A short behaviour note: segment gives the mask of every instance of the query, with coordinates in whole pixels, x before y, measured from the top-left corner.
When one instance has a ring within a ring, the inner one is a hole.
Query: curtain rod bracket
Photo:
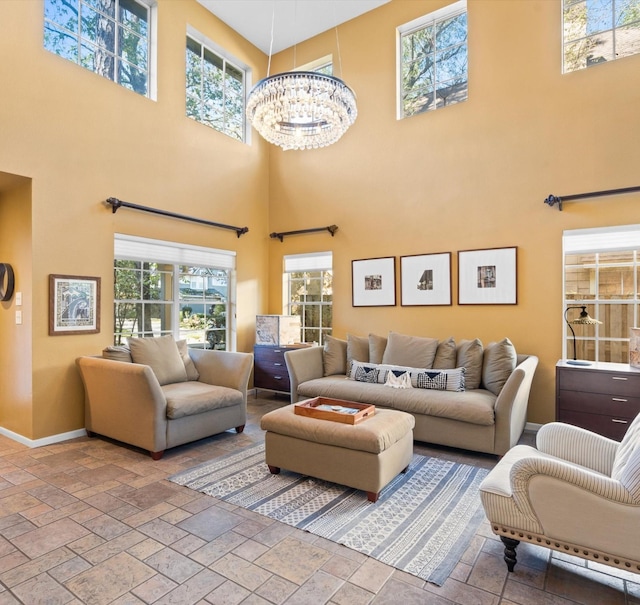
[[[248,227],[237,227],[205,220],[180,214],[139,205],[123,201],[113,197],[106,199],[107,204],[111,205],[113,215],[119,208],[124,207],[160,215],[162,216],[184,220],[210,226],[232,230],[236,232],[238,238],[243,234],[249,231]]]
[[[270,234],[270,238],[276,238],[283,242],[285,236],[301,234],[324,231],[328,231],[331,235],[333,237],[335,233],[338,229],[338,225],[329,225],[331,226],[324,227],[299,230],[284,232],[274,232]]]
[[[621,194],[640,191],[640,186],[631,187],[616,189],[571,195],[562,197],[550,195],[543,202],[553,207],[557,202],[559,211],[563,210],[562,202],[563,202],[588,198],[605,196]]]

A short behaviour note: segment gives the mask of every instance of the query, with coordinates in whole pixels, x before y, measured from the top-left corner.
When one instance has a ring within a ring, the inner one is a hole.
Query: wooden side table
[[[572,365],[563,360],[556,364],[556,420],[579,426],[612,439],[621,440],[631,422],[640,411],[640,369],[621,363],[596,362],[588,366],[580,366]]]

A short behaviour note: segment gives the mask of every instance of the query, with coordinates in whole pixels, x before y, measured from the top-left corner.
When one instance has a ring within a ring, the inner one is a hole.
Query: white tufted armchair
[[[640,414],[631,424],[621,443],[572,425],[555,422],[543,426],[537,434],[536,447],[517,445],[502,458],[481,484],[480,491],[483,506],[494,533],[499,535],[505,546],[504,557],[509,571],[513,571],[516,561],[516,548],[520,541],[526,541],[576,556],[634,572],[640,573]]]

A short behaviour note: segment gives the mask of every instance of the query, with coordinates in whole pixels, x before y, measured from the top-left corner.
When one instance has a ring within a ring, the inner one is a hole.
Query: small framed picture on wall
[[[504,248],[458,251],[458,305],[473,304],[517,304],[517,247],[506,247]]]
[[[392,306],[396,305],[395,296],[395,257],[352,260],[352,306]]]
[[[451,305],[451,252],[405,256],[400,257],[401,293],[401,306],[428,305]]]
[[[100,332],[100,278],[51,274],[49,278],[49,335],[87,334]]]

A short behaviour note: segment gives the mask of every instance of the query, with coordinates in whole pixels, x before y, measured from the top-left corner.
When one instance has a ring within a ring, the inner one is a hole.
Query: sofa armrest
[[[213,385],[228,387],[241,392],[246,403],[248,384],[253,364],[253,355],[249,353],[235,352],[188,348],[189,354],[200,376],[198,381]]]
[[[149,366],[86,356],[76,360],[85,388],[85,425],[88,430],[154,452],[166,450],[166,399],[155,375]]]
[[[284,356],[288,371],[290,380],[291,398],[291,403],[296,403],[299,399],[297,392],[299,384],[314,379],[323,377],[324,373],[323,355],[324,351],[323,347],[317,346],[303,348],[287,351]]]
[[[506,382],[496,400],[495,407],[495,433],[494,454],[503,455],[517,443],[524,429],[526,421],[529,396],[532,382],[538,363],[538,357],[531,355],[518,355],[518,364]]]
[[[541,427],[536,436],[536,445],[537,449],[554,457],[589,468],[610,477],[618,448],[620,443],[579,427],[559,422],[551,422]]]

